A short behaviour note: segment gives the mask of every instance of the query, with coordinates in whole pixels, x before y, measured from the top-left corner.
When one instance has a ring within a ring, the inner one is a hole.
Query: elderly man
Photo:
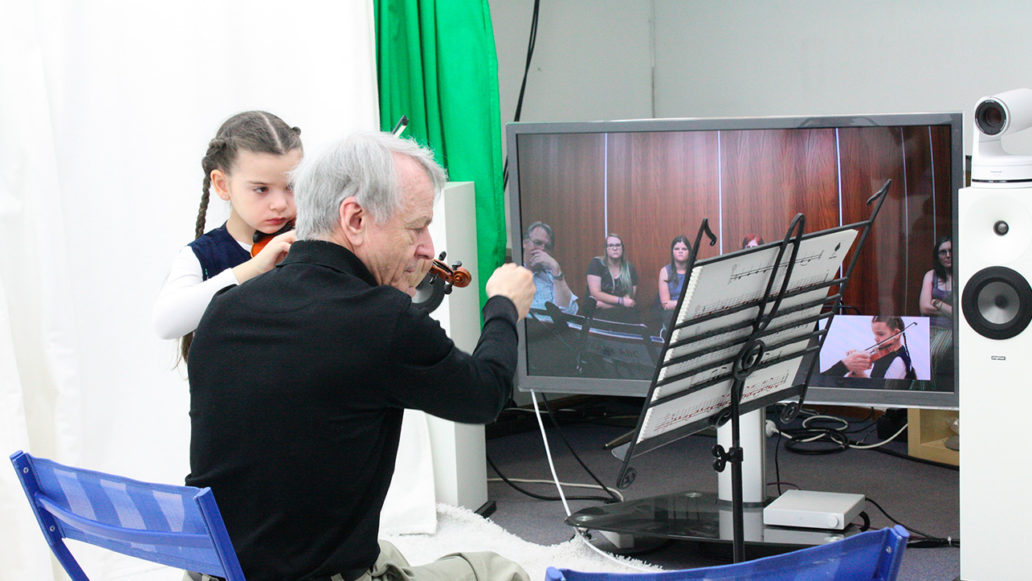
[[[533,272],[536,291],[531,307],[535,309],[545,309],[546,303],[551,302],[563,311],[571,314],[577,312],[577,297],[572,292],[565,278],[565,274],[558,262],[553,256],[555,239],[553,229],[546,223],[537,220],[527,228],[523,241],[523,264]]]
[[[409,299],[436,254],[427,229],[445,177],[429,151],[385,133],[354,135],[302,165],[296,176],[297,238],[285,260],[273,271],[216,295],[201,321],[189,356],[192,431],[189,485],[211,486],[248,580],[459,579],[526,579],[526,573],[516,564],[493,553],[461,553],[421,567],[410,567],[390,544],[377,542],[379,515],[394,468],[403,410],[410,407],[458,422],[485,423],[493,420],[510,398],[517,354],[516,322],[526,315],[535,290],[529,269],[510,264],[499,267],[488,280],[482,335],[472,355],[458,350],[439,325]]]

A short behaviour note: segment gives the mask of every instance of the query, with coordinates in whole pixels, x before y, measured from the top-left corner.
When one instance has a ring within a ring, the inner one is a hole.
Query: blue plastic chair
[[[892,528],[865,532],[831,543],[764,558],[728,565],[652,573],[589,573],[549,567],[546,573],[546,581],[677,581],[700,580],[783,581],[891,581],[897,578],[909,533],[899,525]]]
[[[62,539],[73,539],[153,562],[223,578],[229,581],[244,581],[243,573],[210,489],[148,483],[108,474],[66,466],[19,451],[10,457],[43,533],[55,556],[73,581],[89,581]]]

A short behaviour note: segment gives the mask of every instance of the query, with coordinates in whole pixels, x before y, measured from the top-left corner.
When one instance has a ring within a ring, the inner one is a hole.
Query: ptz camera
[[[972,153],[972,182],[992,187],[1029,187],[1032,183],[1032,156],[1010,154],[1002,148],[1001,137],[1006,134],[1010,135],[1032,127],[1032,89],[1020,88],[981,98],[976,105],[974,116],[976,138]]]

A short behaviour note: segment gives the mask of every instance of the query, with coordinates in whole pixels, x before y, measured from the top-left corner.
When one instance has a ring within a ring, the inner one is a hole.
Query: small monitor
[[[679,293],[676,252],[686,239],[693,245],[702,220],[707,219],[719,242],[694,249],[700,259],[740,250],[744,245],[780,241],[796,212],[806,215],[806,233],[858,222],[870,216],[865,201],[891,178],[887,200],[864,246],[810,383],[806,402],[897,407],[955,408],[958,404],[951,288],[956,193],[963,185],[962,116],[959,112],[879,115],[640,120],[563,123],[517,123],[507,126],[513,259],[534,269],[538,292],[530,315],[520,329],[519,389],[553,393],[646,396],[663,346],[669,309],[659,299]],[[895,341],[906,346],[910,365],[899,378],[900,357],[876,363],[887,323],[903,322]],[[844,363],[851,353],[868,349],[867,370],[859,370],[856,356]]]

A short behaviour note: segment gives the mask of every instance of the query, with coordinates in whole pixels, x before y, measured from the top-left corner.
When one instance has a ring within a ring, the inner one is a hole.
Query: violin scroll
[[[472,278],[470,272],[461,266],[461,262],[457,262],[451,266],[447,265],[444,261],[446,255],[443,251],[439,258],[432,261],[428,274],[435,276],[439,278],[448,285],[461,288],[468,286]]]

